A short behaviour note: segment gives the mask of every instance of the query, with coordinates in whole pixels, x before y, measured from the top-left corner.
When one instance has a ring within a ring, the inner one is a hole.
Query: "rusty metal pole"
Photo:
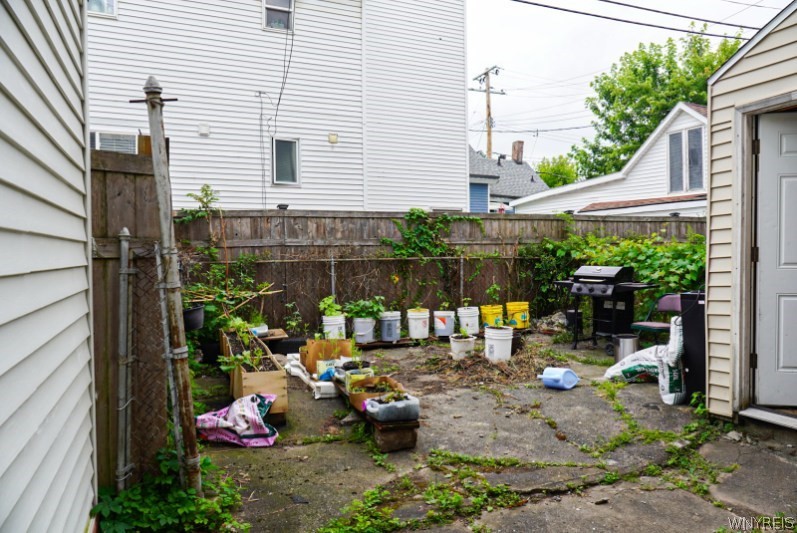
[[[155,76],[149,76],[144,88],[149,118],[150,134],[152,141],[153,170],[155,175],[162,248],[161,252],[165,274],[165,288],[169,325],[169,338],[171,349],[171,358],[177,386],[177,396],[184,447],[184,458],[187,483],[187,488],[193,488],[200,497],[202,492],[200,464],[197,442],[188,361],[188,354],[182,312],[181,290],[172,216],[172,199],[162,111],[163,106],[162,89]]]

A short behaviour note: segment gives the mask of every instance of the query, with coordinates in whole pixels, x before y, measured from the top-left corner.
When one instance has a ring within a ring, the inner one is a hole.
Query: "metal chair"
[[[670,322],[660,322],[651,320],[654,313],[666,314],[670,313],[672,314],[681,312],[680,294],[665,294],[658,299],[650,308],[646,317],[643,321],[631,323],[631,330],[641,333],[646,332],[654,334],[656,344],[658,344],[658,338],[661,333],[669,334],[670,330]]]

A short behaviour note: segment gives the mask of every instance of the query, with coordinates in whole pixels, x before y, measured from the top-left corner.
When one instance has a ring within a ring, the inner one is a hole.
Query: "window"
[[[131,154],[137,154],[137,135],[99,132],[91,132],[90,137],[90,149],[95,150],[111,151]]]
[[[703,132],[701,127],[686,131],[686,136],[683,131],[669,134],[669,180],[671,192],[679,192],[703,189]]]
[[[263,23],[265,28],[285,30],[293,30],[293,0],[263,0]]]
[[[89,12],[99,14],[111,16],[116,16],[116,0],[88,0],[87,7]]]
[[[276,139],[275,137],[272,144],[272,170],[273,182],[276,184],[299,184],[298,153],[298,141],[294,140]]]

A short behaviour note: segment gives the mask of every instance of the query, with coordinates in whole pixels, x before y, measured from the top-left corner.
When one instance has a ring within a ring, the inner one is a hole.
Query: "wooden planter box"
[[[287,374],[266,345],[255,336],[252,341],[264,352],[264,357],[270,359],[277,370],[267,371],[251,372],[239,367],[230,372],[230,393],[236,400],[242,397],[257,393],[262,394],[273,394],[277,396],[268,414],[284,415],[288,410]],[[220,339],[222,354],[226,356],[232,356],[232,349],[224,331],[220,329]]]

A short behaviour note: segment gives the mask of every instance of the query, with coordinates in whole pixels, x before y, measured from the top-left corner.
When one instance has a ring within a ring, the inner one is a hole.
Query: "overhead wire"
[[[696,30],[678,28],[637,21],[635,21],[604,15],[575,10],[528,0],[511,0],[515,2],[554,10],[593,17],[608,20],[630,24],[684,33],[723,38],[742,40],[749,40],[749,38],[736,35],[725,35],[703,32]]]
[[[751,4],[735,0],[719,0],[728,3],[747,6],[749,7],[753,7],[769,9],[776,10],[780,11],[783,8],[772,6],[759,5],[760,1],[755,4]]]
[[[620,6],[669,16],[682,18],[707,23],[714,25],[721,25],[732,26],[752,30],[759,30],[762,28],[741,25],[739,24],[727,23],[723,21],[717,21],[686,15],[678,14],[661,10],[630,4],[613,0],[598,0],[596,1]]]

